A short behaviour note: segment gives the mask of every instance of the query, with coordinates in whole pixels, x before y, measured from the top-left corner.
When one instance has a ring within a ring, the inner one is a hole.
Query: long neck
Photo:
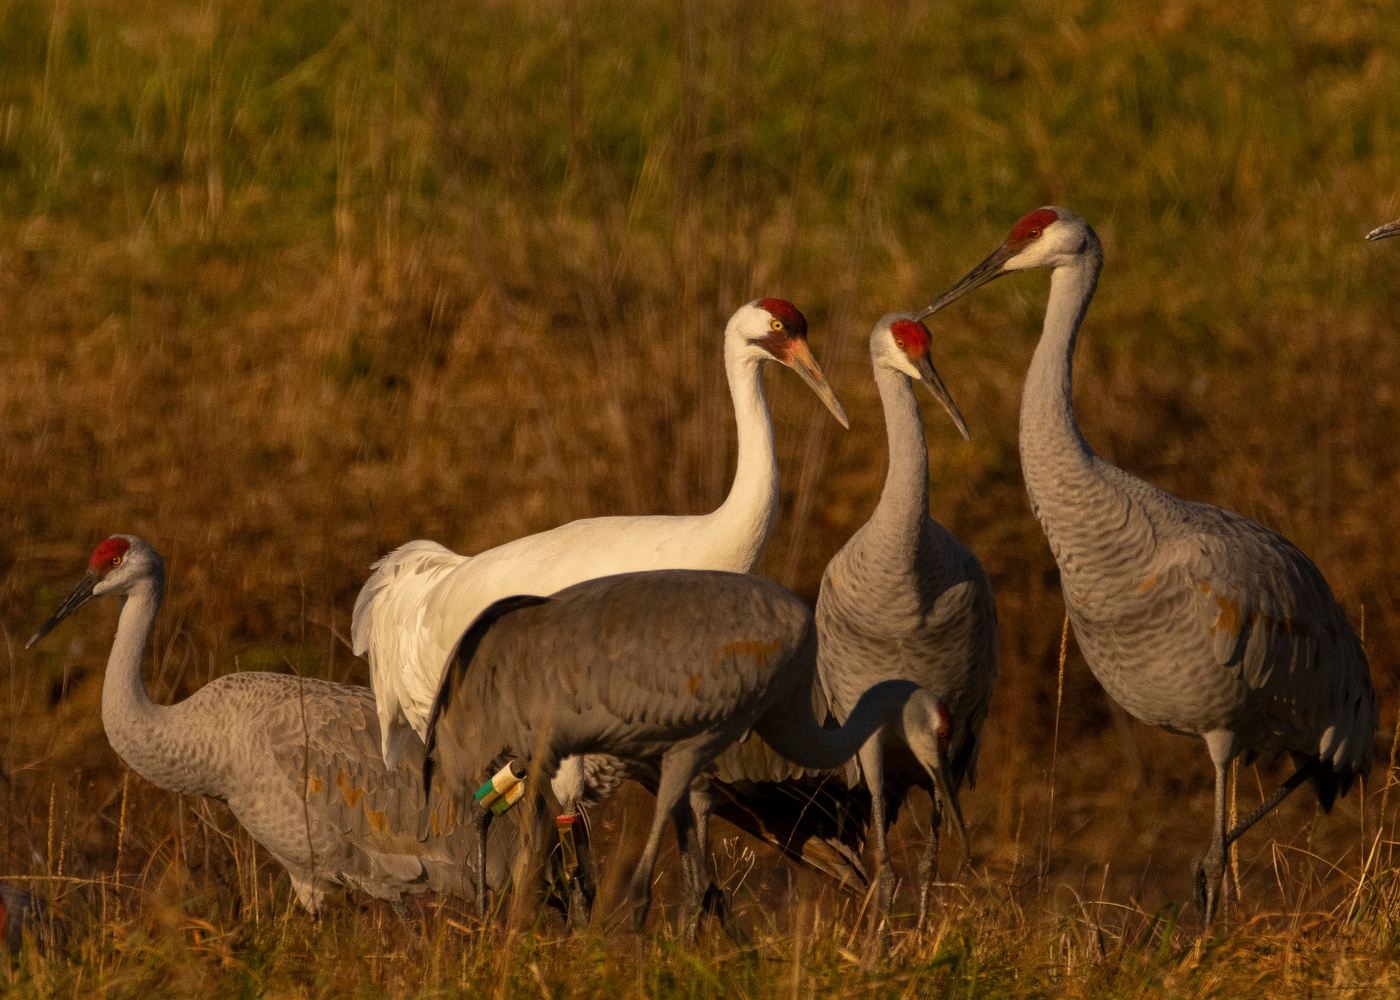
[[[1023,392],[1020,422],[1020,444],[1028,487],[1035,492],[1047,474],[1087,469],[1096,457],[1081,433],[1073,408],[1072,367],[1078,331],[1093,295],[1101,265],[1101,257],[1095,253],[1083,255],[1072,264],[1059,267],[1052,272],[1051,287],[1041,336],[1028,373]]]
[[[769,746],[802,768],[832,769],[848,761],[881,726],[890,723],[897,724],[906,703],[919,686],[910,680],[888,680],[874,685],[863,693],[843,725],[838,728],[825,728],[817,722],[811,709],[811,698],[805,694],[782,701],[771,708],[755,725],[755,729]]]
[[[104,681],[102,697],[102,722],[110,743],[125,762],[144,777],[163,788],[182,793],[219,794],[209,767],[195,764],[206,757],[208,740],[203,740],[178,706],[160,706],[151,699],[142,679],[142,658],[163,594],[163,580],[157,575],[141,581],[124,599]]]
[[[1031,363],[1023,392],[1020,422],[1020,449],[1023,472],[1031,502],[1062,571],[1068,574],[1090,564],[1114,546],[1114,534],[1126,527],[1131,505],[1120,486],[1106,474],[1110,467],[1091,450],[1080,429],[1073,409],[1072,366],[1078,331],[1093,295],[1102,262],[1101,254],[1096,243],[1089,252],[1053,271],[1042,334]]]
[[[772,424],[762,385],[761,361],[727,348],[725,358],[726,369],[737,425],[738,447],[735,477],[726,500],[709,518],[712,531],[734,546],[733,566],[747,570],[756,564],[772,529],[777,514],[779,495],[779,476]]]
[[[903,554],[909,562],[916,554],[916,545],[928,507],[928,452],[919,409],[910,379],[902,373],[881,365],[876,367],[875,376],[883,408],[888,440],[889,463],[881,496],[870,521],[871,528],[866,536],[896,555]]]

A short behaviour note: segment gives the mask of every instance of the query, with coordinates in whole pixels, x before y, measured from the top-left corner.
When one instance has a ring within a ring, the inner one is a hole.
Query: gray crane
[[[1393,222],[1380,226],[1368,233],[1366,239],[1371,241],[1375,241],[1393,237],[1400,236],[1400,219]]]
[[[871,361],[884,412],[890,459],[883,491],[871,517],[827,564],[816,606],[819,684],[836,719],[847,719],[863,690],[878,681],[903,677],[923,686],[917,698],[937,697],[951,710],[951,743],[934,758],[919,756],[886,728],[870,740],[858,754],[859,767],[847,767],[847,780],[854,784],[862,775],[871,795],[871,834],[874,838],[881,918],[889,912],[894,882],[887,855],[887,828],[912,787],[924,787],[932,800],[931,831],[920,865],[919,923],[924,920],[936,867],[942,811],[947,808],[966,851],[968,841],[956,795],[964,781],[974,781],[980,731],[987,714],[997,667],[997,623],[994,596],[978,558],[929,515],[928,452],[912,381],[920,381],[944,407],[966,439],[967,425],[931,361],[929,330],[909,313],[891,313],[876,323],[869,340]]]
[[[704,898],[717,894],[706,848],[696,830],[703,830],[705,797],[690,794],[702,769],[751,728],[776,751],[803,768],[830,769],[846,762],[881,724],[903,725],[902,709],[916,686],[906,681],[886,681],[867,692],[841,729],[823,729],[812,712],[817,637],[810,608],[786,589],[758,577],[715,571],[670,570],[618,575],[584,582],[549,597],[514,596],[494,603],[467,629],[432,708],[427,729],[427,782],[436,768],[455,799],[461,800],[510,759],[548,780],[570,754],[606,754],[657,772],[654,820],[630,885],[635,927],[642,928],[650,904],[652,877],[665,820],[672,818],[682,859],[687,937],[692,933]],[[946,710],[935,701],[926,705],[935,718],[919,720],[906,736],[923,753],[936,756]],[[492,814],[470,806],[477,828],[484,835]],[[478,906],[485,913],[487,887],[479,885]]]
[[[393,770],[386,768],[381,755],[375,700],[369,688],[264,672],[240,672],[217,678],[177,704],[161,705],[151,699],[142,678],[141,659],[164,592],[164,561],[147,542],[133,535],[112,535],[95,548],[82,581],[26,644],[29,648],[93,597],[111,594],[124,598],[103,684],[101,721],[113,749],[133,769],[158,786],[182,794],[197,794],[223,800],[252,837],[287,869],[298,901],[313,914],[319,913],[327,886],[350,886],[397,904],[403,894],[430,890],[463,896],[478,884],[464,865],[471,834],[450,801],[442,798],[430,808],[422,786],[422,746],[408,748]],[[492,886],[503,885],[510,826],[502,823],[485,878]]]
[[[1217,909],[1229,846],[1294,788],[1309,779],[1324,810],[1370,766],[1378,709],[1364,649],[1319,570],[1297,547],[1275,532],[1229,510],[1179,499],[1105,462],[1085,442],[1072,408],[1072,360],[1077,335],[1103,264],[1099,239],[1084,220],[1063,208],[1046,207],[1023,216],[996,250],[919,314],[925,317],[1001,275],[1036,268],[1052,271],[1043,330],[1026,378],[1020,415],[1020,454],[1030,502],[1058,563],[1067,610],[1085,660],[1107,693],[1133,716],[1174,732],[1203,737],[1215,768],[1215,805],[1210,844],[1196,869],[1196,896],[1208,925]],[[1235,830],[1227,830],[1227,774],[1237,755],[1273,757],[1288,751],[1298,770]]]

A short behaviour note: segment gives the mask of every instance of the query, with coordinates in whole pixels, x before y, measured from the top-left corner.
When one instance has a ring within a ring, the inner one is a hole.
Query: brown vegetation
[[[3,874],[32,878],[72,926],[68,950],[22,960],[14,985],[31,993],[94,991],[434,992],[439,985],[598,993],[822,993],[840,983],[874,992],[1143,994],[1393,984],[1397,891],[1391,866],[1397,807],[1387,766],[1325,819],[1300,794],[1242,841],[1231,933],[1196,945],[1186,874],[1205,842],[1210,770],[1199,744],[1140,726],[1115,712],[1072,649],[1059,677],[1062,612],[1054,566],[1022,495],[1015,449],[1016,404],[1044,296],[1043,277],[1008,280],[936,322],[933,350],[974,431],[968,446],[930,409],[934,512],[981,555],[999,595],[1003,660],[977,789],[965,798],[978,864],[948,889],[940,922],[875,972],[851,965],[853,913],[765,855],[736,888],[740,912],[761,932],[756,965],[713,942],[693,958],[660,936],[636,967],[630,939],[485,938],[440,919],[415,929],[348,905],[318,927],[286,909],[287,885],[209,803],[181,802],[126,774],[102,738],[97,705],[110,624],[96,613],[63,627],[47,653],[19,649],[106,533],[134,530],[162,549],[172,572],[149,682],[172,698],[234,668],[366,680],[344,643],[353,597],[373,558],[405,539],[428,536],[465,552],[593,513],[704,511],[720,501],[732,469],[732,426],[719,358],[721,324],[736,305],[760,294],[792,298],[810,319],[814,349],[853,418],[843,433],[792,378],[769,377],[787,490],[762,572],[812,597],[826,559],[868,514],[883,476],[884,438],[864,347],[869,325],[888,308],[918,307],[990,248],[1026,208],[1060,201],[1092,220],[1106,243],[1107,269],[1079,351],[1078,396],[1086,434],[1107,457],[1181,495],[1225,504],[1283,530],[1316,560],[1364,633],[1382,703],[1384,761],[1395,716],[1400,514],[1400,253],[1360,236],[1400,212],[1400,24],[1386,3],[969,3],[916,11],[872,0],[834,5],[451,3],[421,13],[411,4],[15,2],[0,7],[0,622],[6,634]],[[619,811],[604,869],[624,870],[637,825]],[[1281,774],[1240,771],[1242,811]]]

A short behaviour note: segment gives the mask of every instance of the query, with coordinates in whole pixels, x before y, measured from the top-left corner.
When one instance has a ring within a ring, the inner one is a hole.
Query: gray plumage
[[[690,796],[698,774],[722,751],[751,728],[776,751],[803,767],[832,768],[849,759],[875,728],[899,712],[914,686],[894,681],[870,690],[842,729],[823,729],[810,711],[817,639],[809,607],[776,584],[749,575],[704,571],[661,571],[609,577],[578,584],[549,598],[511,597],[492,606],[467,630],[431,713],[427,741],[430,766],[440,767],[446,787],[461,801],[507,759],[526,761],[547,780],[567,755],[606,754],[657,772],[654,819],[631,885],[636,925],[642,926],[650,902],[651,880],[665,819],[672,816],[684,865],[687,923],[692,930],[702,902],[723,905],[696,824],[704,831],[705,795]],[[482,829],[489,824],[490,813],[474,807],[470,812]]]
[[[1240,515],[1213,506],[1181,500],[1109,464],[1091,450],[1078,427],[1072,404],[1072,359],[1077,335],[1103,263],[1099,240],[1087,223],[1064,208],[1043,208],[1020,219],[1002,246],[924,311],[926,315],[1001,274],[1043,266],[1053,272],[1043,331],[1027,376],[1021,407],[1020,451],[1028,495],[1059,566],[1069,617],[1086,661],[1108,694],[1138,719],[1205,739],[1216,771],[1215,813],[1210,846],[1197,870],[1197,892],[1207,923],[1215,916],[1229,844],[1303,779],[1311,780],[1324,809],[1370,766],[1378,709],[1364,649],[1317,567],[1286,538]],[[1233,831],[1225,830],[1228,768],[1238,754],[1270,756],[1288,751],[1300,768],[1273,799]]]
[[[942,808],[949,808],[966,846],[956,795],[964,781],[974,782],[980,731],[988,712],[997,666],[997,620],[993,593],[978,558],[928,514],[928,453],[912,379],[918,379],[944,404],[965,436],[965,425],[929,358],[929,331],[908,313],[883,316],[872,331],[869,350],[887,427],[889,463],[883,490],[873,514],[830,561],[823,576],[815,614],[819,637],[818,670],[822,689],[836,719],[845,719],[866,687],[886,679],[905,678],[921,685],[920,697],[936,697],[949,708],[951,731],[945,755],[923,760],[913,754],[898,727],[883,728],[858,754],[859,767],[847,767],[848,781],[864,780],[871,792],[871,823],[880,888],[880,916],[888,912],[893,888],[886,843],[887,828],[912,786],[925,788],[932,802],[931,831],[920,866],[919,921],[923,921],[936,865]]]
[[[448,799],[440,798],[429,810],[421,782],[422,747],[413,740],[392,771],[382,761],[374,697],[368,688],[272,673],[242,672],[217,678],[181,702],[166,706],[151,701],[141,676],[141,658],[164,591],[164,568],[159,554],[139,537],[119,534],[103,542],[92,555],[87,576],[29,642],[31,646],[93,596],[122,595],[123,605],[103,684],[102,721],[110,743],[121,758],[150,782],[177,793],[204,795],[223,800],[252,837],[288,870],[298,900],[309,912],[318,913],[327,886],[353,886],[375,897],[397,902],[403,893],[430,890],[460,895],[476,886],[463,865],[470,834]],[[498,886],[505,876],[497,861],[508,849],[495,844],[488,880]]]

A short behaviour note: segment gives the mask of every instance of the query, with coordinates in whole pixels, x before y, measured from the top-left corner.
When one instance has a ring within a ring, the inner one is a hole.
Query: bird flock
[[[872,893],[872,922],[889,930],[895,885],[886,832],[913,788],[925,789],[933,809],[917,875],[919,924],[931,906],[944,817],[971,860],[959,793],[975,783],[981,735],[997,679],[997,612],[992,588],[975,554],[929,514],[929,457],[915,384],[923,385],[967,438],[967,424],[933,363],[929,318],[996,277],[1037,268],[1051,272],[1044,324],[1023,388],[1018,446],[1028,497],[1059,568],[1066,607],[1080,650],[1103,689],[1136,719],[1203,740],[1215,770],[1214,818],[1194,879],[1204,926],[1217,917],[1231,844],[1286,795],[1307,781],[1326,810],[1370,767],[1378,708],[1364,648],[1317,566],[1282,535],[1227,509],[1180,499],[1110,464],[1093,451],[1075,419],[1072,390],[1074,348],[1104,261],[1094,229],[1068,209],[1046,206],[1024,215],[991,254],[920,312],[889,312],[870,331],[869,356],[888,435],[887,477],[868,519],[828,562],[814,609],[780,585],[752,575],[779,514],[780,478],[762,370],[771,361],[796,372],[844,427],[848,417],[809,348],[806,319],[790,301],[766,297],[739,307],[724,329],[723,358],[737,426],[737,468],[726,500],[708,515],[602,517],[579,521],[463,556],[429,540],[409,541],[376,562],[353,607],[352,645],[368,661],[371,689],[276,673],[234,672],[170,706],[154,702],[142,681],[142,659],[164,592],[163,560],[145,539],[119,533],[98,544],[78,585],[28,642],[31,647],[91,598],[116,594],[123,602],[102,688],[102,724],[114,750],[137,772],[163,789],[218,798],[288,873],[297,901],[314,915],[332,887],[349,887],[398,905],[404,894],[429,891],[470,899],[484,919],[506,891],[557,904],[575,925],[589,920],[595,884],[587,821],[625,781],[638,781],[655,795],[653,818],[629,887],[634,927],[645,925],[659,850],[668,820],[679,848],[683,933],[692,938],[706,912],[739,935],[709,859],[708,818],[718,813],[855,892]],[[1238,827],[1228,827],[1228,774],[1234,759],[1287,755],[1296,771]],[[1400,236],[1400,220],[1370,232],[1368,241]]]

